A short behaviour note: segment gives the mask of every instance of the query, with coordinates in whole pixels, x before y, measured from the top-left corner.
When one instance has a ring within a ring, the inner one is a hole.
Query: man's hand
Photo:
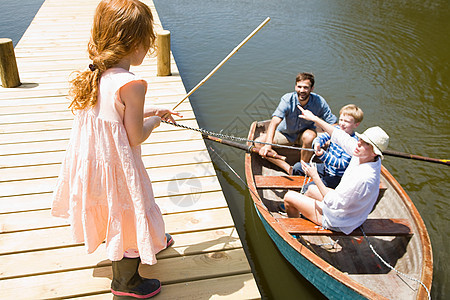
[[[259,154],[263,157],[265,158],[269,152],[270,153],[275,155],[278,153],[272,149],[271,145],[264,145],[264,146],[260,148]]]

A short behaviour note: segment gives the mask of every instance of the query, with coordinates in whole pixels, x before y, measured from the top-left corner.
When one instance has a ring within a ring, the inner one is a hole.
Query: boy
[[[328,133],[323,133],[313,140],[313,146],[316,151],[316,156],[324,163],[320,163],[316,166],[320,177],[325,186],[334,189],[339,183],[351,159],[351,155],[347,153],[338,145],[336,143],[330,142],[327,150],[325,152],[322,148],[332,139]],[[353,104],[348,104],[340,109],[339,126],[335,127],[342,130],[357,140],[355,133],[355,130],[359,125],[363,119],[363,112],[360,108]],[[293,166],[293,175],[304,175],[300,161]],[[309,186],[314,182],[312,182],[305,186],[305,191]]]

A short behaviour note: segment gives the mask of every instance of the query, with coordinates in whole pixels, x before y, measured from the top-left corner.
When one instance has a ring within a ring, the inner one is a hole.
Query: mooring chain
[[[227,139],[236,141],[245,142],[249,142],[253,144],[257,143],[266,145],[270,145],[276,147],[291,149],[301,151],[299,150],[314,151],[314,149],[297,147],[277,144],[270,143],[243,138],[210,131],[205,129],[199,128],[195,128],[187,126],[182,124],[169,122],[164,120],[161,120],[161,122],[175,126],[195,131],[202,133],[204,135],[208,135],[223,139]]]
[[[398,270],[391,265],[382,258],[381,255],[376,252],[374,248],[366,234],[363,228],[363,225],[359,227],[363,234],[365,239],[368,243],[369,247],[375,255],[385,266],[394,271],[399,275],[416,282],[420,284],[425,290],[428,296],[428,299],[431,300],[431,295],[429,290],[425,285],[423,282],[404,273]]]

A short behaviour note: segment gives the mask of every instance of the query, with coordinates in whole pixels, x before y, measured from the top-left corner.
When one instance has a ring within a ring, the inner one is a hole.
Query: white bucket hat
[[[361,134],[357,133],[356,134],[359,138],[373,146],[374,153],[378,155],[382,158],[383,158],[383,156],[382,152],[387,149],[389,142],[389,137],[385,131],[379,127],[375,126],[367,129]]]

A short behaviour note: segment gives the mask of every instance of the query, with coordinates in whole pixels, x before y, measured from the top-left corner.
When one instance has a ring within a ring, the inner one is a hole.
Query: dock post
[[[12,88],[21,85],[18,70],[12,40],[8,38],[0,38],[0,74],[2,86],[6,88]]]
[[[157,45],[157,76],[171,76],[170,47],[170,31],[166,30],[161,30],[163,31],[158,32],[156,41]]]

